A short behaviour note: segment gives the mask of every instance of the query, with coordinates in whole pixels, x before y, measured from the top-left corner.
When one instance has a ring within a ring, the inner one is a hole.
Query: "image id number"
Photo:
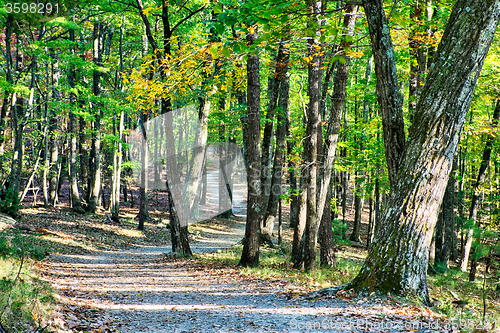
[[[16,14],[21,13],[27,14],[25,13],[38,14],[45,14],[58,13],[59,9],[58,3],[52,4],[49,2],[45,4],[43,3],[32,3],[26,2],[18,3],[20,2],[11,3],[7,2],[5,5],[6,12],[10,14],[11,12]]]

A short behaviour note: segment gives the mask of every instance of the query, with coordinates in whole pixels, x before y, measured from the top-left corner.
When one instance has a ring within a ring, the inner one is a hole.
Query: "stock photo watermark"
[[[193,104],[161,115],[141,124],[127,137],[133,174],[138,184],[151,190],[168,190],[176,209],[180,225],[185,226],[214,217],[229,210],[244,212],[246,206],[247,186],[247,178],[245,164],[240,146],[234,143],[226,142],[208,142],[206,130],[202,125],[198,116],[198,110]]]
[[[410,320],[403,321],[399,320],[373,319],[355,318],[357,319],[336,320],[329,318],[321,319],[317,318],[314,320],[298,320],[294,319],[290,321],[289,325],[291,330],[297,330],[301,331],[308,330],[313,331],[318,330],[361,331],[365,332],[374,331],[401,330],[413,331],[426,330],[451,330],[471,330],[475,329],[482,330],[490,330],[499,326],[495,321],[487,320],[483,321],[474,319],[452,319],[440,321]]]

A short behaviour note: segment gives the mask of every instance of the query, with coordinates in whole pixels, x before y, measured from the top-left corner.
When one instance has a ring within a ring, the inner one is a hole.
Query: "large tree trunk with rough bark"
[[[247,217],[245,235],[242,254],[239,264],[241,266],[257,266],[259,263],[259,229],[262,216],[262,203],[261,198],[262,194],[261,179],[260,140],[260,93],[259,70],[259,56],[256,54],[249,54],[247,62],[247,133],[246,143],[247,181],[248,186],[247,209]],[[247,37],[248,44],[252,44],[258,38],[257,25],[251,27]]]
[[[436,54],[434,65],[431,69],[417,105],[414,121],[409,131],[409,138],[401,160],[399,173],[393,179],[393,186],[382,223],[365,261],[358,275],[349,285],[355,289],[369,291],[373,290],[390,291],[399,294],[419,296],[425,303],[430,303],[427,285],[427,274],[429,247],[444,193],[452,167],[453,159],[478,77],[487,54],[500,17],[500,0],[458,0],[454,7]],[[369,21],[376,17],[385,16],[383,12],[373,12],[373,4],[377,3],[381,8],[381,1],[365,1]],[[389,145],[386,141],[386,147],[392,151],[400,149],[399,144]],[[390,74],[379,69],[377,73],[377,80]],[[377,36],[372,29],[373,21],[370,25],[371,33]]]

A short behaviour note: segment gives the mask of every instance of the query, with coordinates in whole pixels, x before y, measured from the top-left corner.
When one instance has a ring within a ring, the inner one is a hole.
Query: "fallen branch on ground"
[[[17,223],[13,225],[13,227],[20,230],[31,232],[36,232],[45,235],[51,235],[55,236],[62,237],[59,233],[48,230],[44,228],[37,227],[33,227]]]
[[[317,299],[323,297],[328,296],[332,297],[336,295],[339,291],[344,290],[349,288],[349,284],[345,284],[343,285],[326,288],[311,292],[305,295],[304,298],[309,300],[313,299]]]

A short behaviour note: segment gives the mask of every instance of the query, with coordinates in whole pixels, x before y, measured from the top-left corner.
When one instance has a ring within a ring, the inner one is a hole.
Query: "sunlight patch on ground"
[[[52,241],[50,242],[58,243],[62,245],[78,247],[89,251],[96,251],[97,249],[90,245],[88,245],[84,243],[76,241],[68,236],[64,238],[52,236],[48,235],[50,236],[43,236],[43,239],[46,239]]]
[[[124,229],[117,229],[115,232],[120,235],[129,237],[138,238],[145,238],[145,236],[142,232],[138,230]]]

